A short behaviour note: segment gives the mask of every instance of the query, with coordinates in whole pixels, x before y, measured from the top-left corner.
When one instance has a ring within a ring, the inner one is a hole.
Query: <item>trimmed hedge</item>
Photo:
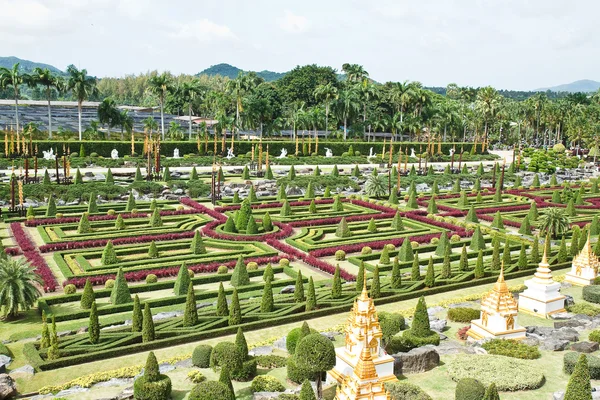
[[[231,393],[229,387],[223,383],[216,381],[205,381],[193,387],[188,397],[188,400],[231,400]]]
[[[577,352],[566,352],[563,358],[563,368],[564,372],[570,375],[572,373],[581,353]],[[590,379],[600,379],[600,358],[594,355],[586,354],[590,373]]]
[[[462,378],[458,383],[455,390],[455,400],[480,400],[484,398],[485,392],[485,387],[482,383],[477,380],[473,378]]]
[[[455,308],[451,308],[448,310],[447,317],[450,321],[464,323],[469,323],[473,320],[480,318],[480,311],[472,308],[464,307],[457,307]]]
[[[211,356],[213,348],[209,345],[201,344],[194,349],[192,356],[192,364],[197,367],[202,368],[208,368],[210,365]]]
[[[419,387],[411,383],[404,381],[397,382],[388,382],[384,384],[385,388],[389,393],[392,400],[432,400],[432,397],[427,394]]]
[[[259,392],[282,392],[285,390],[285,386],[276,378],[272,376],[266,375],[259,375],[254,378],[250,386],[250,390],[252,393]]]
[[[494,339],[484,343],[482,346],[489,354],[501,355],[521,359],[536,359],[541,357],[541,353],[537,347],[528,345],[515,340],[505,339]]]
[[[592,285],[588,286],[585,286],[582,290],[582,295],[583,299],[589,302],[593,303],[600,304],[600,286],[598,285]]]

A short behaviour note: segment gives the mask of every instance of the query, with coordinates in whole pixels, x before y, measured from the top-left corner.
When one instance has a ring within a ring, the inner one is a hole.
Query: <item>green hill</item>
[[[16,57],[10,56],[12,57],[0,57],[0,67],[12,68],[15,63],[20,63],[20,70],[26,73],[30,73],[36,67],[49,69],[52,73],[63,75],[66,73],[51,65],[20,59]]]
[[[541,88],[534,91],[548,91],[557,92],[581,92],[588,93],[597,91],[600,87],[600,82],[595,81],[591,80],[579,80],[574,82],[570,83],[547,88]]]
[[[247,72],[251,71],[244,71],[234,66],[224,63],[214,65],[204,70],[196,75],[203,75],[214,76],[218,75],[232,79],[236,77],[240,71]],[[255,73],[262,78],[268,82],[274,81],[279,79],[285,75],[285,73],[281,73],[265,70]]]

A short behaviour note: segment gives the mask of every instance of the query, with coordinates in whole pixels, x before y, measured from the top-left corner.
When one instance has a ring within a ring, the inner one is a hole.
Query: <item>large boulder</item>
[[[9,399],[13,397],[17,394],[17,390],[16,385],[13,379],[7,374],[0,374],[0,400]]]
[[[432,345],[425,346],[413,349],[405,353],[398,353],[393,355],[395,360],[394,367],[394,372],[396,375],[410,373],[419,373],[427,371],[438,366],[440,362],[440,358],[439,354],[436,350],[436,347]]]
[[[582,353],[592,353],[598,350],[599,350],[599,344],[595,342],[581,341],[583,342],[579,342],[571,344],[570,349],[571,350],[576,351]]]
[[[564,351],[568,345],[569,344],[569,340],[552,339],[548,339],[540,342],[540,349],[544,350],[553,351]]]

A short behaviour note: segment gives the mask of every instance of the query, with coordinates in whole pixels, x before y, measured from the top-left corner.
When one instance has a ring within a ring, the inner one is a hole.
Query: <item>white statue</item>
[[[370,147],[370,149],[369,154],[367,158],[372,158],[376,157],[376,156],[373,151],[373,147]]]
[[[173,152],[173,158],[177,159],[180,158],[179,148],[175,148]]]
[[[43,158],[46,160],[54,160],[56,159],[56,155],[54,153],[53,147],[52,149],[51,147],[49,151],[43,151]]]
[[[454,148],[451,148],[449,151],[449,156],[451,157],[453,156],[455,152]]]
[[[119,155],[118,150],[114,149],[111,152],[111,158],[114,159],[118,159],[119,157]]]
[[[417,154],[416,156],[414,148],[411,148],[411,152],[410,157],[413,158],[417,158]]]
[[[281,151],[281,153],[277,158],[283,159],[284,157],[285,159],[288,153],[286,149],[284,148],[282,148]]]
[[[325,148],[326,150],[326,155],[324,155],[328,158],[333,157],[333,153],[331,149],[329,148]]]
[[[233,148],[228,148],[227,156],[226,157],[227,159],[231,159],[235,157],[235,156],[233,152]]]

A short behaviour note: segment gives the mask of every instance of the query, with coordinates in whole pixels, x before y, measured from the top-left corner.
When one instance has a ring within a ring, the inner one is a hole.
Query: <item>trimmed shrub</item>
[[[110,289],[114,288],[115,282],[115,280],[113,279],[107,279],[105,282],[105,289]]]
[[[192,364],[197,367],[202,368],[206,368],[210,367],[211,354],[213,349],[211,345],[202,344],[197,346],[194,350],[192,354]]]
[[[230,282],[232,286],[237,287],[247,285],[251,282],[248,274],[247,269],[242,256],[240,255],[237,261],[236,265],[232,274]]]
[[[217,270],[217,274],[227,274],[229,271],[227,266],[223,265],[220,265]]]
[[[187,294],[189,285],[191,281],[185,263],[181,264],[174,286],[174,294],[177,296],[182,296]]]
[[[285,367],[287,364],[287,357],[280,356],[274,355],[260,355],[254,357],[257,362],[257,365],[262,368],[269,369]]]
[[[405,328],[405,319],[402,315],[395,313],[385,312],[381,312],[378,314],[380,326],[382,331],[382,339],[384,340],[384,344],[388,342],[392,337]]]
[[[215,345],[211,353],[210,362],[210,367],[213,368],[221,367],[226,368],[230,371],[237,371],[242,368],[243,358],[236,346],[233,342],[221,342]]]
[[[564,372],[568,374],[572,374],[579,359],[581,353],[575,352],[568,352],[564,354],[563,361],[563,368]],[[587,354],[587,359],[590,376],[590,378],[595,380],[600,379],[600,358],[596,356]]]
[[[130,291],[126,281],[124,275],[122,268],[119,268],[116,277],[114,286],[112,289],[110,297],[111,304],[115,305],[124,304],[128,303],[132,301]]]
[[[230,390],[228,386],[221,382],[215,381],[205,381],[193,387],[188,396],[188,400],[231,400],[231,394]]]
[[[168,400],[171,396],[172,385],[169,377],[159,373],[159,365],[153,352],[150,352],[148,356],[144,371],[144,375],[135,380],[134,385],[134,398],[137,400]]]
[[[589,333],[588,340],[595,342],[600,343],[600,330],[594,330]]]
[[[600,285],[589,285],[591,286],[587,286],[583,287],[582,291],[582,295],[583,299],[589,302],[593,303],[600,304]]]
[[[384,384],[385,388],[388,392],[392,400],[432,400],[432,397],[427,394],[419,387],[411,383],[404,381],[397,382],[388,382]]]
[[[143,314],[142,337],[142,342],[147,342],[155,340],[155,329],[151,311],[149,304],[145,302]]]
[[[346,255],[345,251],[341,250],[337,250],[335,253],[335,259],[339,261],[341,261],[345,260]]]
[[[232,371],[231,376],[234,379],[238,381],[248,381],[257,375],[257,360],[253,357],[243,362],[239,370]]]
[[[64,288],[64,294],[67,295],[75,294],[77,290],[76,286],[72,284],[67,284]]]
[[[462,378],[457,384],[455,391],[455,400],[480,400],[484,397],[485,393],[485,387],[482,383],[475,379],[471,378]]]
[[[280,382],[275,377],[267,375],[259,375],[254,378],[250,386],[251,393],[260,392],[281,392],[285,390],[285,386]]]
[[[250,262],[246,265],[246,269],[249,271],[254,271],[258,270],[258,264],[255,262]]]
[[[315,374],[309,371],[309,370],[298,365],[297,361],[295,356],[290,356],[287,361],[287,378],[291,381],[299,384],[300,383],[306,380],[314,380]]]
[[[86,281],[81,298],[80,305],[82,309],[89,309],[94,301],[95,300],[95,296],[91,282],[88,278]]]
[[[108,240],[102,254],[101,261],[102,265],[112,265],[118,263],[118,259],[112,242],[111,240]]]
[[[480,318],[480,311],[472,308],[464,307],[457,307],[455,308],[451,308],[448,310],[447,317],[449,320],[454,322],[469,323],[473,320]]]
[[[311,329],[305,321],[302,326],[297,328],[292,329],[286,336],[286,348],[289,354],[295,354],[296,346],[300,340],[309,334],[318,333],[315,329]]]
[[[361,250],[361,255],[367,255],[372,253],[372,248],[368,246],[364,246]]]
[[[148,284],[157,283],[158,279],[156,275],[154,274],[148,274],[145,279],[146,284]]]
[[[505,339],[494,339],[484,343],[482,346],[489,354],[500,355],[522,359],[536,359],[541,357],[541,354],[538,348],[534,346],[530,346],[515,340]]]
[[[595,306],[591,304],[585,303],[577,303],[575,304],[567,307],[567,311],[568,311],[575,314],[584,314],[593,317],[600,315],[600,307]]]
[[[187,379],[196,384],[206,381],[206,378],[202,372],[197,370],[193,370],[187,373]]]
[[[592,399],[591,391],[592,393],[590,378],[590,369],[588,365],[588,360],[586,354],[581,354],[578,359],[568,383],[565,394],[564,400],[585,400]]]

